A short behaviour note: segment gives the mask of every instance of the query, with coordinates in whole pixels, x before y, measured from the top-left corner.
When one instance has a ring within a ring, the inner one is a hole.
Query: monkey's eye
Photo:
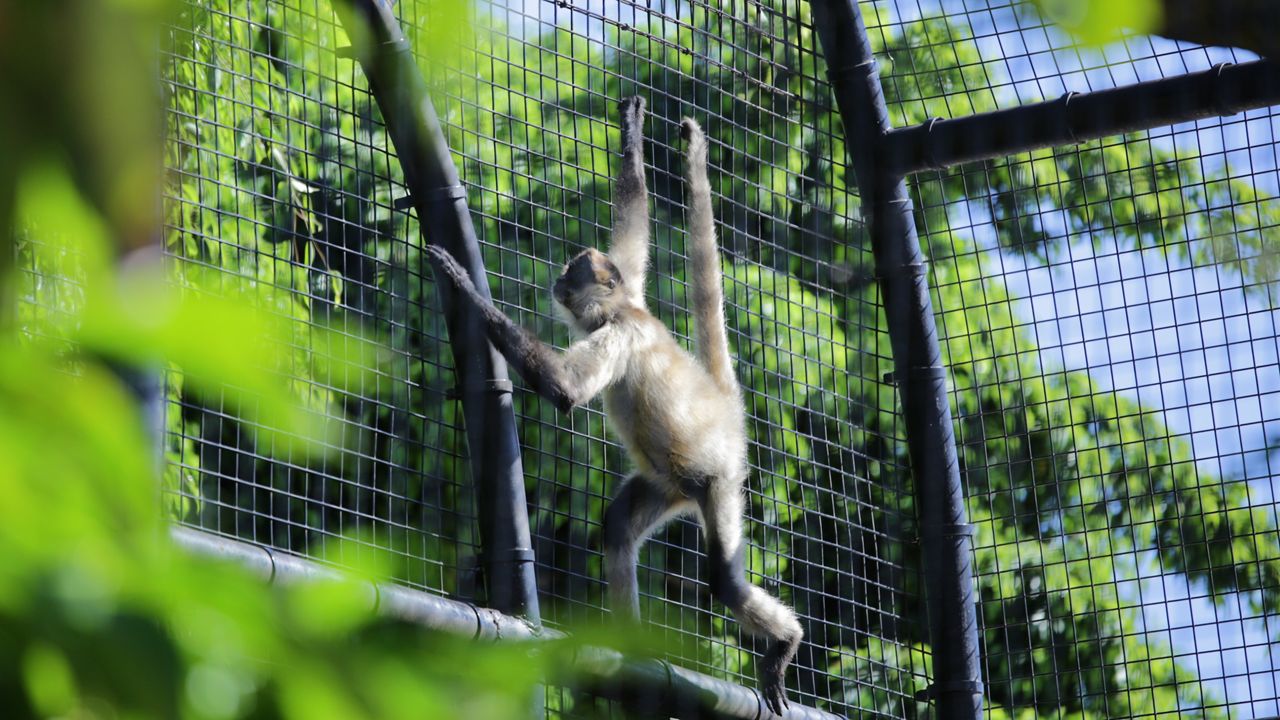
[[[614,289],[617,284],[617,279],[612,277],[606,282],[608,289]]]

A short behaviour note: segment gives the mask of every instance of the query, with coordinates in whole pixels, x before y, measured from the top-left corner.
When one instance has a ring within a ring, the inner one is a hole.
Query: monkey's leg
[[[780,601],[746,580],[744,561],[746,543],[743,538],[742,529],[745,504],[740,483],[715,479],[698,495],[698,504],[703,517],[710,570],[709,584],[713,595],[728,607],[747,632],[770,640],[768,648],[758,664],[762,693],[767,704],[774,713],[780,715],[787,706],[784,677],[803,637],[803,631],[793,611]]]
[[[691,510],[692,506],[687,500],[671,494],[668,490],[638,473],[633,473],[624,482],[622,488],[606,510],[603,521],[603,541],[605,557],[605,572],[611,611],[630,621],[639,621],[639,605],[637,585],[637,564],[639,547],[655,529],[677,514]]]

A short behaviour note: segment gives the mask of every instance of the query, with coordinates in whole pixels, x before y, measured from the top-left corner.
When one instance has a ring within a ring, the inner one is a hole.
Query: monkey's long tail
[[[696,121],[685,117],[682,121],[682,136],[687,143],[687,158],[689,255],[691,268],[691,302],[696,328],[696,346],[699,359],[720,388],[726,392],[738,393],[738,386],[729,351],[725,321],[721,260],[716,243],[715,228],[707,170],[707,141],[703,131]]]

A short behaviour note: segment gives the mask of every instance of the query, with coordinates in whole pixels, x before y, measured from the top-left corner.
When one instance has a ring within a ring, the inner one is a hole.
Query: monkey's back
[[[633,348],[622,376],[604,391],[604,403],[610,427],[623,442],[638,470],[656,480],[679,481],[700,478],[717,478],[737,482],[746,476],[746,436],[743,406],[739,392],[725,393],[692,355],[679,345],[663,324],[646,311],[636,311],[623,318]]]

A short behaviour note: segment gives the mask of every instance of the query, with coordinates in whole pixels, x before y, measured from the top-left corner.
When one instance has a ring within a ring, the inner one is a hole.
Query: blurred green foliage
[[[34,41],[7,44],[0,24],[0,50],[47,70],[40,85],[21,76],[0,78],[0,105],[20,108],[0,183],[0,221],[23,196],[18,253],[29,281],[18,288],[20,326],[2,357],[0,479],[8,492],[0,538],[15,559],[0,574],[2,692],[28,714],[221,717],[499,717],[516,712],[540,666],[521,650],[457,644],[372,621],[336,587],[267,591],[232,569],[175,556],[164,547],[145,443],[118,383],[83,354],[66,355],[71,346],[128,361],[173,364],[165,486],[172,513],[186,522],[318,554],[328,528],[366,529],[352,557],[395,546],[382,565],[392,578],[463,595],[462,558],[475,539],[467,488],[433,479],[466,476],[455,404],[439,392],[449,379],[432,287],[423,281],[414,220],[390,211],[400,173],[354,63],[333,55],[344,36],[302,3],[211,0],[180,6],[164,66],[169,96],[167,248],[185,261],[171,284],[116,283],[111,242],[130,244],[148,211],[102,190],[119,150],[76,125],[98,108],[55,74],[69,61]],[[523,40],[500,32],[463,43],[445,69],[428,67],[462,172],[501,304],[536,327],[556,263],[581,246],[602,244],[610,221],[609,150],[617,141],[611,100],[649,86],[654,148],[675,146],[672,120],[684,112],[706,117],[721,205],[729,323],[751,414],[756,468],[750,569],[782,579],[785,597],[814,622],[800,664],[800,685],[840,710],[916,716],[930,661],[924,622],[887,622],[878,584],[906,588],[917,603],[918,547],[863,531],[912,514],[893,388],[881,382],[888,346],[842,141],[805,128],[836,127],[822,76],[809,31],[763,4],[710,40],[669,26],[642,28],[665,43],[610,29],[603,45],[560,29]],[[1162,642],[1136,631],[1142,613],[1129,592],[1147,555],[1221,599],[1238,590],[1260,613],[1280,610],[1280,548],[1274,518],[1250,503],[1247,485],[1206,474],[1157,413],[1077,372],[1047,371],[1001,280],[984,273],[977,244],[946,210],[967,203],[990,208],[1000,248],[1041,263],[1061,233],[1036,222],[1049,209],[1066,217],[1068,231],[1266,280],[1277,270],[1259,261],[1278,201],[1139,136],[917,177],[913,184],[922,240],[928,244],[975,539],[993,717],[1174,716],[1214,700]],[[624,461],[605,443],[598,413],[563,421],[528,392],[515,395],[527,456],[571,459],[529,466],[534,525],[550,535],[541,563],[598,578],[597,543],[580,529],[598,525],[602,496]],[[887,69],[911,67],[914,81],[885,84],[895,125],[993,108],[987,72],[963,27],[924,19],[883,37]],[[665,320],[687,335],[683,292],[677,155],[657,149],[651,155],[657,210],[654,296]],[[689,611],[666,620],[707,639],[692,657],[729,674],[751,672],[724,621]],[[570,620],[577,605],[600,606],[598,584],[557,584],[547,615]],[[101,12],[97,4],[22,5],[35,40],[50,34],[54,8]],[[403,2],[400,11],[414,28],[457,16],[449,5]],[[854,548],[819,571],[788,557],[825,558],[831,547]],[[148,3],[105,3],[123,13],[155,18]],[[680,570],[681,556],[649,553],[650,566]],[[69,99],[37,102],[39,87],[63,89]],[[715,21],[700,5],[688,20],[697,28]],[[431,571],[395,561],[401,555],[429,559]],[[920,605],[884,609],[912,621]],[[431,30],[430,48],[454,40]],[[546,431],[565,421],[579,434]]]
[[[1163,8],[1161,0],[1031,0],[1043,16],[1085,43],[1093,45],[1100,45],[1118,40],[1127,34],[1148,34],[1156,31],[1162,26]]]
[[[263,288],[185,272],[179,284],[160,267],[134,262],[120,271],[116,257],[158,236],[158,133],[148,136],[146,118],[159,112],[156,102],[121,107],[139,87],[153,87],[161,4],[66,2],[8,4],[0,9],[0,52],[33,71],[0,77],[0,105],[6,106],[4,142],[17,141],[0,168],[6,258],[18,257],[20,272],[4,267],[7,321],[0,333],[0,543],[0,704],[5,718],[496,718],[524,716],[544,663],[558,661],[556,645],[532,655],[528,647],[487,645],[433,634],[373,617],[366,586],[338,580],[271,588],[242,568],[178,553],[167,541],[152,438],[147,436],[133,396],[107,364],[181,368],[181,389],[222,392],[235,410],[265,429],[256,442],[301,455],[323,457],[325,447],[340,441],[341,409],[281,379],[299,328],[260,310],[289,303]],[[378,345],[308,324],[308,343],[325,362],[308,366],[339,393],[379,367]],[[96,23],[99,35],[80,53],[74,44],[33,42],[53,31],[87,30]],[[393,557],[372,558],[365,550],[363,565],[372,572],[392,572]],[[86,98],[80,76],[102,85]],[[156,159],[151,178],[135,165]]]

